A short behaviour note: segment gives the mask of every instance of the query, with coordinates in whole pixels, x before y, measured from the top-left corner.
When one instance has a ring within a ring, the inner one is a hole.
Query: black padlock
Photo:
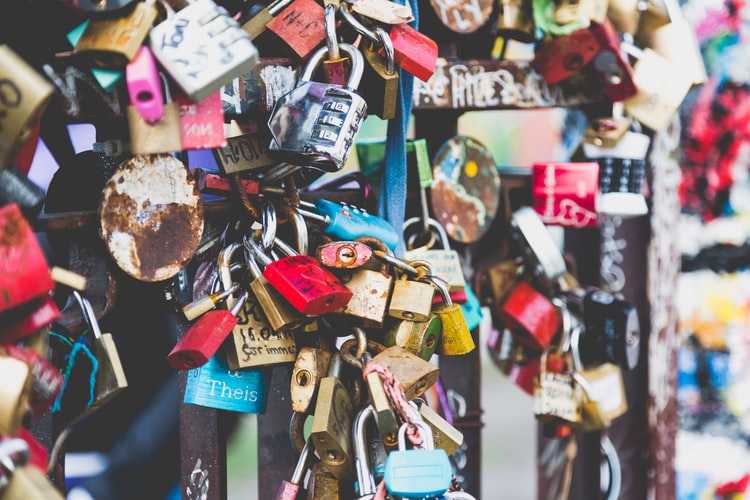
[[[44,189],[39,186],[27,177],[16,165],[11,165],[4,169],[0,169],[0,206],[4,206],[15,202],[20,208],[24,216],[30,220],[34,220],[39,214],[44,203],[46,194]]]
[[[601,289],[589,289],[583,297],[583,319],[585,328],[581,335],[580,346],[581,359],[584,365],[611,362],[618,365],[623,369],[632,370],[638,365],[640,346],[640,330],[638,313],[635,307],[629,302]]]

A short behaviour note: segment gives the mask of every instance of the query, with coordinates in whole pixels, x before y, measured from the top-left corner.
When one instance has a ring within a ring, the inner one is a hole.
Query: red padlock
[[[29,457],[27,465],[36,467],[46,473],[49,460],[49,456],[47,448],[37,440],[33,433],[28,429],[22,426],[19,430],[15,437],[21,438],[27,443],[29,450]]]
[[[438,47],[435,41],[406,23],[393,25],[388,33],[393,45],[395,63],[400,67],[422,81],[426,83],[435,72],[438,54]],[[379,54],[384,57],[386,56],[384,48],[379,48]]]
[[[238,321],[237,316],[244,307],[249,294],[246,290],[234,304],[231,310],[217,309],[209,311],[200,316],[177,342],[173,348],[167,356],[167,361],[171,367],[177,370],[189,370],[201,366],[214,356],[222,344],[232,331]]]
[[[579,228],[596,226],[598,221],[596,206],[598,187],[599,166],[597,162],[570,162],[566,163],[548,162],[534,164],[532,170],[533,207],[545,224]]]
[[[315,49],[322,45],[326,37],[325,24],[325,10],[316,0],[295,0],[280,12],[266,25],[266,29],[274,34],[280,41],[288,46],[301,60],[306,61]]]
[[[7,324],[7,326],[0,328],[0,344],[13,344],[18,342],[35,332],[49,325],[54,321],[60,318],[62,314],[54,301],[49,295],[32,300],[3,314],[0,318],[0,324]]]
[[[601,44],[589,29],[583,28],[574,31],[567,35],[562,35],[550,38],[537,45],[532,62],[532,66],[544,79],[549,85],[554,85],[563,81],[578,73],[585,66],[593,60],[601,48]]]
[[[599,42],[601,48],[594,58],[593,65],[602,86],[602,92],[612,101],[619,102],[636,95],[637,89],[633,77],[633,70],[620,48],[621,42],[617,31],[609,20],[605,19],[602,23],[592,22],[589,29]]]
[[[561,319],[559,313],[550,300],[525,281],[520,281],[511,292],[497,313],[503,322],[511,331],[520,343],[536,351],[542,351],[548,347],[561,326]]]
[[[34,350],[13,345],[8,345],[1,348],[9,355],[28,364],[31,370],[32,376],[32,382],[29,403],[35,418],[39,418],[50,409],[62,389],[63,381],[63,377],[58,368],[47,359]]]
[[[316,258],[308,255],[296,255],[292,254],[273,261],[254,240],[246,237],[245,242],[252,250],[257,260],[263,267],[263,275],[273,287],[277,289],[298,311],[304,314],[317,315],[333,312],[346,306],[353,295],[352,291],[342,284],[332,272],[322,266]],[[284,245],[283,250],[289,254],[291,249]]]
[[[0,313],[15,307],[33,299],[49,293],[55,287],[46,258],[32,227],[22,213],[18,204],[12,203],[0,208]]]
[[[525,392],[532,396],[534,392],[534,378],[539,374],[541,358],[536,356],[523,363],[517,362],[512,363],[507,376]],[[562,373],[566,367],[566,361],[560,356],[550,353],[547,357],[547,372]]]

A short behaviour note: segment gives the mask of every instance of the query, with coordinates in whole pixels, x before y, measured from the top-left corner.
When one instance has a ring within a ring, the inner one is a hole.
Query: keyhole
[[[349,265],[355,262],[356,258],[356,253],[352,247],[348,246],[342,246],[337,253],[337,258],[342,264]]]
[[[136,98],[139,101],[151,101],[154,97],[153,93],[147,90],[145,90],[137,93]]]
[[[426,341],[426,346],[429,350],[430,349],[435,345],[436,341],[436,336],[432,335],[428,337]]]
[[[296,375],[295,381],[299,386],[304,387],[310,384],[312,380],[312,376],[308,370],[300,370]]]

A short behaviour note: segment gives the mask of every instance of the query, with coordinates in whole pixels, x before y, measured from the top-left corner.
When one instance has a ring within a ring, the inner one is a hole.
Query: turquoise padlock
[[[469,330],[473,330],[479,326],[483,318],[482,306],[478,298],[468,283],[466,283],[464,288],[467,299],[465,303],[460,305],[461,310],[463,313],[467,323]]]
[[[342,203],[337,203],[322,199],[318,199],[313,203],[301,201],[299,212],[304,216],[318,220],[323,223],[323,232],[339,240],[354,240],[363,236],[370,236],[382,240],[390,250],[394,251],[399,241],[399,235],[390,223],[376,215],[368,213],[365,209]],[[303,210],[308,207],[314,211]]]
[[[453,473],[448,456],[443,448],[435,449],[431,429],[423,421],[414,422],[423,438],[424,449],[406,449],[405,440],[406,423],[400,427],[398,438],[400,448],[389,453],[386,460],[384,480],[388,491],[392,496],[406,498],[422,498],[443,495],[450,487]]]

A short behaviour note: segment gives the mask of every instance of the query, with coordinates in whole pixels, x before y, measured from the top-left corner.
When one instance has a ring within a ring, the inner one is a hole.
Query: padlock
[[[164,116],[164,96],[162,90],[162,81],[157,70],[156,63],[150,48],[146,45],[141,45],[135,56],[126,66],[125,70],[127,87],[130,103],[141,116],[146,123],[151,124],[158,123]]]
[[[270,381],[270,374],[267,369],[254,369],[232,370],[228,367],[221,353],[217,353],[204,364],[187,372],[186,383],[183,400],[184,403],[224,410],[246,413],[261,414],[265,412]]]
[[[0,355],[0,373],[3,381],[0,387],[2,404],[0,408],[0,434],[13,435],[17,433],[21,426],[24,417],[29,407],[33,378],[30,366],[22,360],[6,355]]]
[[[97,367],[94,386],[94,400],[74,421],[78,421],[109,402],[128,388],[128,382],[112,333],[102,333],[93,308],[88,298],[74,289],[72,294],[83,311],[83,316],[89,330],[93,333],[93,337],[91,350],[97,361]]]
[[[379,54],[374,43],[370,42],[362,49],[365,60],[365,67],[362,81],[360,85],[360,93],[365,99],[368,104],[368,114],[377,116],[384,120],[389,120],[395,118],[399,92],[399,76],[395,66],[395,54],[392,42],[386,31],[382,27],[378,26],[374,30],[384,47],[384,55]]]
[[[75,53],[86,56],[95,66],[108,69],[122,69],[135,58],[140,48],[143,44],[157,17],[158,13],[155,1],[138,1],[132,10],[125,16],[102,17],[90,19],[82,35],[75,46]]]
[[[420,416],[430,428],[433,436],[434,447],[443,449],[449,457],[451,455],[461,447],[464,441],[463,434],[433,409],[421,398],[415,398],[410,404],[416,405]]]
[[[390,250],[394,250],[399,240],[399,236],[391,224],[378,215],[370,214],[366,209],[350,204],[333,202],[319,197],[313,203],[301,201],[299,212],[304,216],[323,223],[323,233],[339,240],[353,240],[365,236],[374,237],[384,242]]]
[[[515,286],[519,278],[521,270],[519,263],[516,259],[506,259],[477,271],[477,283],[476,288],[481,305],[489,307],[493,315],[501,306],[506,297]]]
[[[399,4],[390,0],[365,0],[361,2],[351,2],[351,11],[369,22],[388,25],[412,22],[415,18],[414,14],[410,5],[406,4]]]
[[[384,388],[383,381],[380,376],[376,371],[369,371],[365,376],[365,380],[367,387],[370,404],[374,411],[375,423],[380,437],[384,446],[392,448],[398,445],[398,433],[400,422],[395,410]],[[372,359],[370,352],[364,351],[361,358],[362,363],[365,368]],[[355,332],[355,336],[363,335],[366,340],[365,331],[361,330]]]
[[[155,77],[163,82],[163,93],[160,89],[159,94],[164,96],[165,100],[161,107],[162,111],[160,120],[152,122],[147,121],[136,103],[131,103],[127,109],[127,119],[130,143],[130,150],[135,154],[151,154],[177,152],[183,149],[180,122],[180,109],[178,103],[172,100],[169,83],[164,75],[160,73]]]
[[[236,282],[233,286],[226,290],[219,290],[210,294],[211,295],[204,296],[182,307],[183,314],[188,321],[192,321],[205,313],[215,309],[217,304],[225,300],[239,290],[239,286]]]
[[[535,351],[540,352],[548,347],[560,328],[562,323],[561,317],[548,297],[538,291],[526,281],[520,281],[506,299],[497,314],[505,324],[522,344]]]
[[[329,365],[332,355],[330,348],[326,348],[322,341],[320,346],[316,347],[304,346],[298,349],[292,372],[290,384],[290,395],[292,410],[298,413],[308,413],[316,399],[320,382],[327,374]]]
[[[640,349],[640,334],[639,317],[636,309],[633,304],[601,289],[587,290],[583,300],[583,318],[584,328],[581,334],[581,343],[579,347],[581,358],[584,364],[611,362],[627,370],[633,370],[638,364]]]
[[[311,438],[308,438],[303,447],[294,469],[290,481],[283,480],[276,494],[275,500],[297,500],[304,491],[304,484],[305,478],[313,463],[314,455],[314,450]]]
[[[272,331],[290,336],[292,331],[313,321],[312,317],[302,313],[290,303],[288,299],[267,280],[257,262],[254,253],[250,249],[246,254],[247,266],[253,279],[250,283],[250,288],[253,293],[254,299],[260,307]]]
[[[434,440],[429,426],[422,419],[414,421],[411,425],[416,427],[422,439],[422,447],[407,449],[405,435],[407,428],[410,424],[404,422],[399,431],[399,449],[389,454],[386,463],[384,480],[386,488],[391,495],[406,498],[416,498],[433,497],[445,493],[450,487],[453,475],[451,466],[446,450],[439,448],[434,448]]]
[[[415,321],[402,319],[390,318],[386,321],[386,329],[383,344],[388,347],[395,345],[401,347],[427,361],[431,359],[437,348],[442,331],[442,319],[437,315],[432,315],[425,321]]]
[[[341,354],[336,353],[332,358],[329,366],[328,375],[321,380],[314,412],[310,436],[321,461],[335,477],[341,480],[351,479],[355,474],[350,443],[351,422],[354,415],[354,407],[351,396],[339,377],[342,366]]]
[[[335,241],[319,245],[316,249],[316,256],[323,266],[339,269],[353,269],[361,267],[370,261],[373,255],[371,247],[363,243],[356,241]]]
[[[29,366],[32,377],[32,382],[29,394],[28,404],[35,418],[39,418],[50,409],[62,388],[63,377],[59,370],[47,359],[34,350],[15,345],[0,346],[0,352],[24,362]]]
[[[5,483],[0,489],[0,495],[5,500],[65,500],[63,495],[41,469],[29,463],[29,446],[22,438],[9,438],[0,442],[0,484]]]
[[[54,287],[46,257],[32,228],[15,202],[0,208],[0,314],[52,291]]]
[[[445,281],[436,276],[425,276],[422,280],[429,282],[438,292],[442,299],[442,304],[437,307],[434,311],[437,316],[440,317],[442,324],[442,331],[438,341],[437,349],[437,353],[442,356],[449,356],[464,355],[469,353],[475,349],[475,344],[472,335],[460,306],[451,300]]]
[[[335,311],[346,305],[352,294],[331,272],[324,268],[320,264],[314,257],[306,255],[290,255],[274,261],[269,258],[252,238],[246,238],[244,244],[248,244],[263,267],[263,275],[273,287],[277,289],[298,311],[304,314],[317,315]]]
[[[548,423],[553,422],[567,425],[580,423],[581,419],[581,411],[572,374],[572,363],[569,359],[569,354],[564,354],[568,359],[566,368],[560,372],[548,370],[547,355],[553,350],[557,350],[557,346],[550,346],[542,352],[538,375],[534,378],[533,401],[535,418],[542,422]]]
[[[393,46],[395,63],[402,69],[408,72],[421,81],[427,82],[435,72],[438,54],[438,45],[433,39],[406,23],[401,23],[391,26],[388,32]],[[382,46],[379,50],[381,55],[385,57],[385,50]]]
[[[611,100],[615,102],[623,101],[636,95],[637,91],[633,70],[627,58],[621,50],[621,44],[619,34],[609,20],[605,19],[602,23],[592,23],[590,30],[599,42],[601,48],[596,54],[592,63],[593,67],[602,86],[602,92]]]
[[[352,293],[352,297],[339,313],[335,313],[335,318],[339,318],[346,323],[367,328],[382,328],[391,294],[393,279],[389,272],[388,265],[381,261],[379,270],[362,267],[346,271],[341,271],[337,273],[342,282]],[[388,248],[383,241],[370,237],[363,237],[358,240],[372,247],[387,252]]]
[[[167,362],[174,370],[190,370],[205,364],[210,358],[214,356],[238,323],[238,316],[243,310],[249,294],[246,290],[234,304],[231,310],[219,309],[207,312],[200,317],[178,340],[166,357]]]
[[[403,389],[407,400],[411,400],[423,394],[428,389],[434,385],[440,375],[438,367],[399,346],[391,346],[376,354],[372,361],[382,366],[392,373]]]
[[[342,43],[338,46],[352,61],[349,79],[345,86],[311,81],[314,71],[323,60],[329,50],[323,46],[310,56],[294,88],[277,100],[267,123],[273,137],[268,153],[281,161],[295,165],[311,167],[328,172],[339,171],[345,164],[367,111],[367,102],[355,91],[361,80],[364,68],[363,56],[359,50],[350,44]]]
[[[461,291],[465,288],[465,280],[460,257],[457,251],[451,248],[447,233],[444,228],[437,220],[430,218],[422,222],[428,227],[431,238],[429,243],[423,247],[415,248],[413,239],[407,236],[409,229],[421,221],[419,216],[405,220],[404,225],[404,233],[407,246],[407,251],[403,254],[406,260],[422,260],[430,263],[435,274],[447,282],[450,293]]]
[[[431,265],[425,261],[410,261],[408,265],[417,270],[417,275],[411,275],[407,272],[402,272],[401,276],[394,282],[388,309],[388,315],[395,318],[416,321],[425,321],[432,315],[432,306],[435,290],[432,285],[421,280],[420,274],[432,275],[433,271]],[[415,264],[420,264],[418,269]]]
[[[598,225],[597,204],[597,197],[599,189],[599,164],[595,162],[547,162],[545,163],[534,163],[532,167],[532,184],[533,208],[540,216],[543,224],[577,228],[590,227]]]
[[[638,52],[638,57],[633,67],[633,78],[637,89],[637,93],[624,101],[624,110],[644,125],[655,131],[665,128],[683,101],[692,85],[692,79],[678,67],[649,48]]]
[[[593,60],[601,49],[601,45],[589,28],[580,28],[567,35],[563,35],[550,38],[537,45],[532,62],[532,66],[544,79],[549,85],[555,85],[579,73],[583,67]]]
[[[227,145],[227,141],[224,128],[224,114],[220,89],[205,98],[196,102],[179,93],[174,97],[179,107],[182,150],[196,150],[221,148]]]
[[[202,101],[238,77],[252,70],[258,60],[258,51],[247,32],[228,14],[227,10],[210,0],[197,0],[176,12],[169,12],[166,19],[152,28],[149,34],[149,44],[156,58],[189,99],[195,102]]]
[[[527,265],[526,269],[542,281],[545,286],[551,287],[567,270],[564,258],[538,214],[533,208],[525,206],[513,211],[510,223],[512,237],[518,244]]]
[[[308,61],[312,54],[324,41],[326,36],[324,8],[317,2],[313,0],[293,0],[275,15],[271,20],[266,23],[266,30],[274,34],[278,41],[287,46],[297,59],[303,61]]]

